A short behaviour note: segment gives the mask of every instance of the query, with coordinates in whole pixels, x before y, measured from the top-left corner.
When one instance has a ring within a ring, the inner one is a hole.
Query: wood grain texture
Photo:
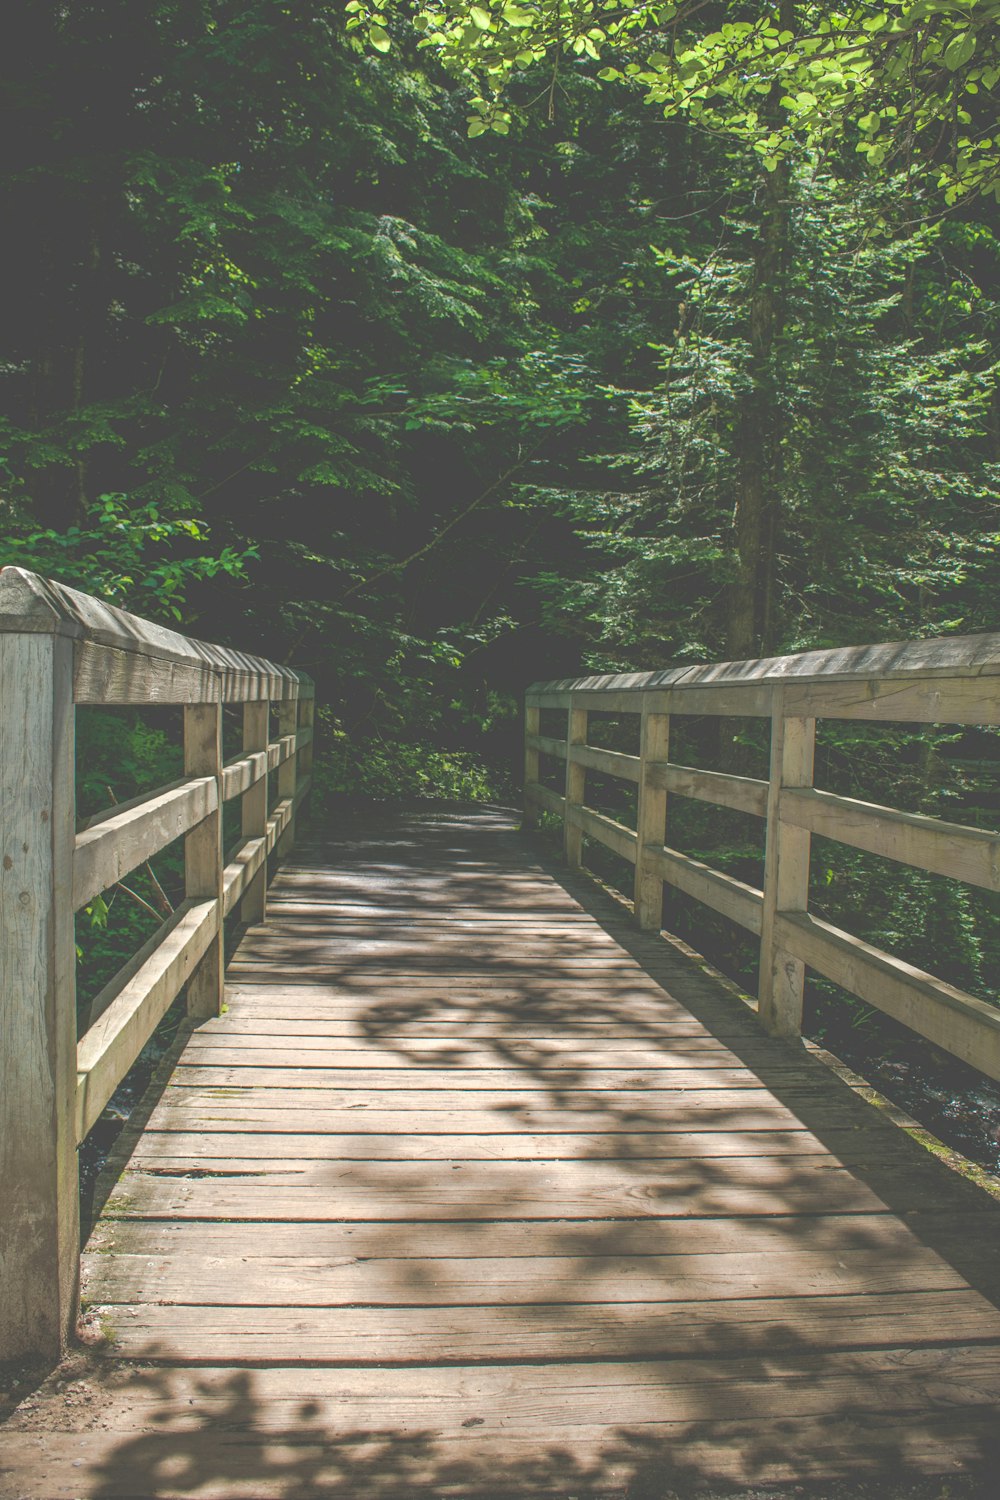
[[[55,1390],[16,1416],[1,1439],[10,1493],[78,1497],[197,1494],[224,1500],[319,1493],[338,1499],[642,1493],[659,1500],[673,1489],[990,1473],[1000,1398],[1000,1209],[906,1137],[800,1048],[769,1038],[692,958],[547,875],[499,810],[375,814],[300,848],[273,885],[273,926],[248,932],[236,956],[225,1012],[194,1030],[95,1232],[85,1260],[87,1296],[108,1336],[78,1402]]]

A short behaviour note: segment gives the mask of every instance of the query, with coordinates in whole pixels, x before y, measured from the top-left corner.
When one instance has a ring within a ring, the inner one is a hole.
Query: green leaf
[[[385,53],[389,51],[391,46],[391,40],[385,28],[376,24],[371,26],[369,33],[370,40],[373,47],[380,53]]]
[[[480,6],[473,5],[470,10],[470,16],[475,26],[481,31],[485,31],[489,29],[491,19],[489,12]]]
[[[976,39],[973,33],[967,31],[959,33],[950,41],[944,52],[944,61],[947,68],[952,71],[956,71],[969,61],[976,51]]]

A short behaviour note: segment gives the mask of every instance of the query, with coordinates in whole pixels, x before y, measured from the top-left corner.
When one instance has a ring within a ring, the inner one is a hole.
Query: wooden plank
[[[291,742],[291,752],[278,766],[277,791],[279,801],[290,805],[290,815],[281,831],[275,846],[275,851],[279,859],[286,859],[294,847],[296,835],[295,801],[298,784],[298,758],[295,752],[298,727],[298,703],[296,698],[283,698],[278,706],[279,726],[279,740]]]
[[[648,849],[648,858],[661,874],[663,879],[753,932],[760,932],[763,893],[744,883],[680,852],[663,846]]]
[[[584,1307],[645,1304],[655,1313],[666,1305],[693,1302],[737,1304],[749,1299],[786,1296],[791,1285],[801,1297],[873,1296],[967,1289],[961,1275],[931,1251],[901,1264],[879,1252],[841,1250],[807,1254],[790,1247],[778,1252],[632,1256],[611,1254],[587,1258],[578,1254],[447,1259],[441,1256],[397,1258],[387,1246],[380,1257],[256,1253],[252,1261],[236,1253],[226,1256],[188,1251],[152,1261],[145,1251],[127,1256],[119,1244],[113,1256],[93,1256],[86,1287],[88,1301],[114,1305],[213,1306],[248,1309],[247,1320],[253,1322],[258,1307],[347,1307],[360,1303],[389,1307],[564,1306],[571,1316]]]
[[[165,1347],[185,1362],[215,1364],[222,1348],[234,1362],[265,1359],[293,1365],[382,1365],[464,1360],[474,1348],[478,1359],[612,1359],[750,1355],[762,1349],[787,1353],[816,1342],[831,1350],[887,1345],[904,1348],[937,1340],[944,1325],[954,1342],[977,1343],[1000,1341],[1000,1314],[982,1296],[966,1289],[888,1295],[796,1296],[655,1305],[643,1303],[593,1307],[535,1306],[527,1317],[522,1309],[503,1307],[364,1308],[316,1307],[291,1327],[286,1309],[136,1305],[127,1316],[112,1304],[105,1310],[117,1332],[112,1351],[116,1358],[140,1358]]]
[[[77,1045],[75,1119],[76,1140],[81,1143],[173,1000],[196,969],[218,932],[219,912],[215,902],[186,900],[141,950],[137,960],[126,966],[124,981],[113,980],[108,988],[115,990],[114,997],[102,1003],[101,1012]]]
[[[416,1066],[405,1060],[383,1067],[377,1063],[337,1067],[307,1064],[304,1059],[315,1054],[298,1054],[304,1060],[296,1066],[246,1060],[239,1064],[190,1062],[182,1055],[173,1081],[178,1085],[211,1088],[282,1088],[300,1090],[361,1090],[386,1091],[397,1089],[517,1091],[526,1088],[538,1075],[552,1076],[550,1086],[580,1090],[644,1091],[660,1089],[761,1089],[761,1082],[751,1070],[743,1067],[648,1067],[553,1067],[541,1069],[451,1066],[444,1067]]]
[[[495,1220],[499,1203],[505,1216],[523,1220],[649,1218],[663,1219],[814,1213],[870,1213],[882,1206],[879,1197],[848,1170],[813,1157],[742,1162],[726,1172],[715,1161],[711,1173],[698,1164],[662,1160],[630,1172],[617,1162],[476,1161],[451,1163],[447,1172],[430,1171],[426,1162],[388,1161],[305,1163],[294,1173],[260,1171],[240,1177],[174,1177],[136,1170],[127,1172],[108,1200],[105,1216],[175,1219],[265,1219],[387,1222],[425,1220]]]
[[[782,821],[880,856],[992,890],[1000,890],[1000,834],[953,823],[920,814],[908,813],[810,788],[789,789],[782,799],[780,814]]]
[[[121,1218],[98,1223],[85,1254],[89,1274],[100,1269],[101,1258],[113,1251],[162,1259],[189,1253],[224,1258],[242,1255],[249,1263],[261,1256],[328,1256],[332,1262],[390,1257],[403,1262],[411,1258],[479,1259],[572,1255],[588,1258],[669,1254],[673,1257],[740,1255],[766,1257],[792,1253],[833,1258],[844,1251],[881,1257],[883,1263],[906,1266],[918,1263],[929,1253],[921,1237],[935,1244],[956,1245],[982,1236],[981,1215],[928,1213],[912,1216],[906,1223],[886,1209],[872,1214],[724,1217],[712,1219],[630,1219],[555,1221],[413,1222],[387,1227],[386,1223],[265,1220],[251,1223],[187,1220],[178,1222]]]
[[[72,896],[74,824],[74,716],[72,702],[72,642],[62,634],[39,632],[0,633],[0,805],[3,815],[3,854],[0,878],[0,1200],[4,1205],[3,1283],[4,1307],[0,1322],[0,1360],[37,1356],[57,1357],[73,1327],[77,1312],[79,1219],[73,1100],[76,1037],[75,954]],[[14,570],[3,569],[1,585]]]
[[[499,1033],[491,1040],[468,1038],[458,1034],[444,1038],[393,1038],[372,1027],[365,1038],[306,1036],[286,1036],[277,1042],[273,1035],[248,1033],[246,1029],[231,1024],[221,1031],[207,1031],[201,1027],[184,1048],[184,1061],[252,1062],[257,1055],[268,1058],[270,1066],[300,1065],[312,1058],[326,1066],[469,1065],[501,1067],[511,1070],[557,1068],[663,1066],[741,1066],[741,1059],[728,1047],[711,1037],[667,1039],[659,1043],[646,1038],[618,1041],[601,1037],[570,1040],[560,1037],[529,1041]]]
[[[218,803],[217,785],[212,777],[207,776],[189,780],[152,796],[127,810],[113,811],[76,836],[73,860],[73,910],[77,910],[171,843],[190,831],[216,810]]]
[[[1000,1080],[1000,1010],[806,913],[781,914],[776,922],[781,943],[807,965],[992,1078]]]
[[[588,714],[574,705],[568,713],[566,742],[567,754],[565,769],[565,798],[563,810],[563,839],[564,857],[570,869],[579,869],[582,857],[582,831],[576,815],[585,799],[586,769],[574,759],[573,749],[586,743],[588,724]]]
[[[266,745],[264,748],[243,756],[225,765],[222,772],[223,800],[228,801],[238,795],[244,794],[266,777],[269,767],[269,759]],[[254,709],[268,710],[269,705],[262,702],[244,705],[244,710]]]
[[[794,1130],[613,1130],[545,1134],[515,1129],[513,1124],[487,1132],[399,1132],[397,1119],[387,1116],[384,1129],[340,1134],[272,1131],[258,1133],[251,1142],[241,1131],[146,1130],[132,1156],[131,1165],[143,1168],[171,1163],[182,1171],[185,1164],[225,1163],[225,1171],[237,1173],[252,1170],[252,1166],[279,1161],[290,1171],[295,1163],[310,1160],[549,1160],[652,1160],[660,1158],[710,1159],[746,1155],[793,1157],[823,1155],[825,1149],[806,1129]],[[844,1132],[844,1147],[853,1142]],[[867,1139],[861,1150],[871,1150]]]
[[[267,835],[263,837],[247,839],[241,844],[223,870],[223,907],[225,916],[229,915],[258,876],[263,883],[266,873],[265,862],[268,851]],[[257,903],[251,909],[251,913],[260,910]],[[244,920],[253,920],[253,915],[248,915]],[[257,920],[263,920],[265,914],[261,914]],[[266,885],[263,889],[266,898]]]
[[[224,907],[222,836],[222,811],[217,798],[214,810],[185,836],[185,900],[199,904],[207,899],[216,903],[217,919],[196,968],[191,972],[187,985],[188,1014],[203,1016],[220,1015],[223,1003],[224,969],[224,938],[221,917]],[[220,703],[185,705],[184,712],[184,769],[187,776],[213,778],[218,785],[222,767],[222,712]]]
[[[571,747],[569,751],[570,759],[587,769],[591,769],[603,774],[638,784],[640,769],[640,757],[603,749],[585,744],[579,744]]]
[[[566,807],[567,822],[573,824],[585,835],[609,848],[621,857],[634,863],[636,856],[637,835],[634,831],[612,819],[589,808],[580,806]]]
[[[816,719],[790,716],[786,711],[785,688],[775,690],[772,722],[763,904],[761,912],[759,974],[759,1019],[766,1030],[774,1036],[793,1037],[801,1034],[804,987],[804,966],[798,953],[782,946],[776,924],[778,912],[803,912],[809,907],[810,833],[780,820],[786,789],[810,787],[813,777]]]
[[[256,698],[295,697],[300,691],[300,675],[267,660],[195,640],[71,588],[15,567],[6,567],[0,577],[0,629],[61,634],[75,641],[75,702],[105,703],[241,701]]]
[[[541,715],[539,708],[526,701],[524,713],[525,733],[522,806],[524,827],[529,828],[537,826],[537,807],[539,799],[533,795],[532,789],[538,786],[540,771],[539,753],[534,743],[540,732]]]
[[[536,805],[563,816],[565,797],[537,782],[529,783],[525,786],[525,795],[534,807]]]
[[[241,804],[241,827],[243,846],[223,873],[224,902],[227,915],[230,909],[230,896],[238,888],[240,895],[240,921],[247,925],[264,922],[266,916],[267,878],[265,855],[268,814],[268,783],[266,770],[270,709],[269,702],[244,703],[242,730],[243,749],[251,758],[264,762],[265,772],[256,784],[244,792]],[[234,881],[230,874],[233,863],[240,867],[240,874]]]
[[[788,711],[799,715],[908,723],[1000,724],[1000,699],[994,678],[960,677],[950,680],[937,676],[907,678],[874,676],[861,682],[830,681],[819,684],[788,684],[786,702]]]
[[[526,735],[526,744],[528,748],[564,761],[567,757],[567,746],[565,740],[543,735],[537,732]],[[537,774],[531,779],[538,780]]]
[[[669,792],[762,817],[766,817],[768,782],[752,778],[708,771],[661,760],[650,764],[649,771],[650,784]]]
[[[663,906],[663,878],[654,860],[648,857],[648,850],[664,847],[666,834],[667,792],[652,780],[650,774],[652,764],[666,759],[669,753],[670,719],[665,715],[653,713],[644,705],[640,734],[642,776],[639,782],[633,899],[635,917],[641,929],[658,932],[662,926]]]

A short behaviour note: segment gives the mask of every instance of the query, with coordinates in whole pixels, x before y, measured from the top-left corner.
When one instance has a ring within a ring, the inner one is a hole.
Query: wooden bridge
[[[527,808],[561,813],[569,868],[551,866],[503,808],[442,808],[356,817],[293,839],[311,756],[311,685],[287,669],[191,641],[10,568],[0,578],[0,774],[2,778],[2,1355],[67,1357],[0,1427],[0,1497],[142,1497],[663,1496],[693,1488],[871,1481],[939,1476],[988,1489],[1000,1451],[1000,1204],[926,1148],[798,1037],[805,963],[1000,1077],[999,1011],[824,924],[807,912],[810,830],[994,890],[1000,888],[997,837],[811,789],[811,747],[816,715],[952,723],[1000,723],[1000,637],[930,642],[532,688],[527,703]],[[184,704],[185,778],[78,830],[73,811],[72,711],[79,702]],[[182,833],[187,843],[185,903],[77,1022],[73,985],[73,912]],[[75,1151],[162,1013],[184,991],[190,1018],[121,1144],[118,1179],[82,1255],[87,1341],[74,1345],[80,1267]],[[667,795],[702,797],[767,819],[766,882],[758,892],[669,848]],[[761,934],[760,1016],[688,949],[657,930],[665,880]],[[669,718],[686,712],[770,717],[773,763],[768,781],[695,770],[669,761]],[[636,864],[635,915],[578,871],[590,839]],[[586,807],[586,770],[622,777],[639,791],[635,829]],[[588,745],[588,712],[640,715],[639,756]],[[243,703],[244,749],[222,761],[222,704]],[[223,976],[224,916],[240,904],[246,927]],[[223,854],[221,809],[242,798],[242,839]],[[544,734],[541,715],[563,715],[564,734]]]

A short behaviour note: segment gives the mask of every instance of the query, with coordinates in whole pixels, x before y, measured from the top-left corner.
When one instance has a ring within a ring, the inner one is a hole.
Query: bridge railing
[[[199,642],[15,567],[0,571],[0,833],[0,1261],[4,1298],[0,1322],[0,1358],[59,1351],[72,1328],[78,1307],[79,1227],[77,1149],[169,1006],[186,986],[187,1011],[200,1018],[220,1014],[223,1000],[224,918],[239,905],[242,920],[259,923],[265,917],[269,854],[285,855],[293,844],[297,808],[309,789],[314,690],[308,677],[258,657]],[[77,825],[75,805],[75,708],[81,706],[183,706],[183,778]],[[173,914],[77,1017],[75,913],[183,835],[185,894]],[[221,742],[224,704],[242,704],[242,752],[225,764]],[[242,839],[227,863],[223,855],[223,804],[238,797],[241,803]],[[277,802],[269,809],[268,774],[277,773]],[[278,705],[277,736],[270,737],[271,703]]]
[[[585,835],[635,865],[634,910],[640,927],[660,929],[664,884],[675,887],[754,933],[760,940],[759,1017],[772,1035],[800,1035],[806,966],[994,1078],[1000,1080],[1000,1009],[825,922],[809,911],[810,840],[813,833],[883,857],[996,892],[1000,889],[1000,834],[823,792],[812,785],[816,718],[983,726],[1000,724],[1000,634],[813,652],[771,659],[537,683],[526,694],[525,817],[530,826],[544,809],[562,817],[566,860],[578,867]],[[754,814],[766,824],[763,890],[669,847],[667,803],[672,794]],[[688,767],[669,760],[670,719],[683,715],[755,716],[770,720],[770,772],[767,780]],[[638,813],[635,831],[585,804],[588,769],[638,786]],[[640,715],[640,755],[625,754],[588,745],[588,714]],[[565,763],[565,788],[560,794],[540,782],[541,757]],[[540,734],[543,710],[566,711],[565,738]]]

